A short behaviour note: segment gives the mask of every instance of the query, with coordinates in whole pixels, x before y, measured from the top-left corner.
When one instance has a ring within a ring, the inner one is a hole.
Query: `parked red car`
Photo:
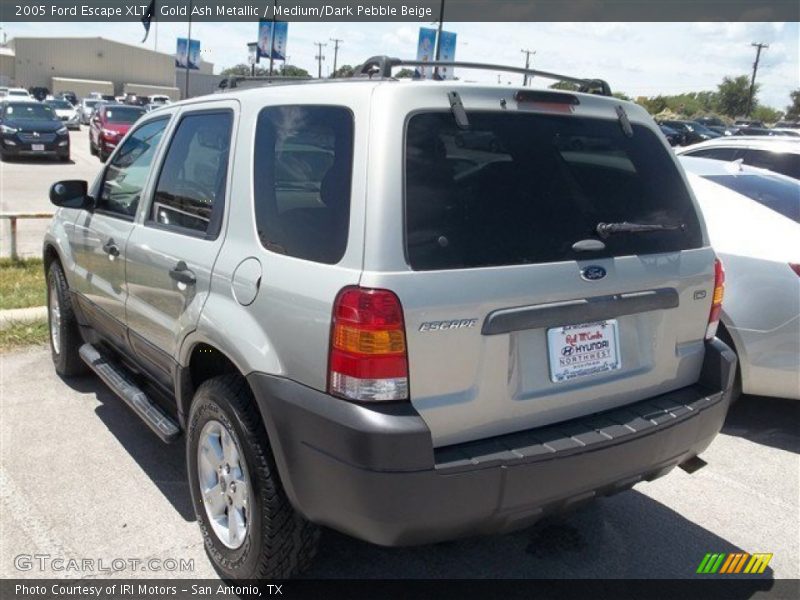
[[[102,106],[95,112],[90,121],[89,140],[91,154],[99,156],[100,160],[105,162],[111,153],[130,128],[146,111],[141,107],[116,104],[107,104]]]

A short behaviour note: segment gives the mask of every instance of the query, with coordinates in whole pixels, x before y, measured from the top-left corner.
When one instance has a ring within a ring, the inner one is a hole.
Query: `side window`
[[[744,157],[744,162],[749,165],[766,169],[795,178],[800,178],[800,155],[785,153],[751,149],[747,151]]]
[[[264,247],[274,252],[326,264],[334,264],[340,261],[346,249],[349,225],[354,123],[352,112],[348,108],[331,106],[285,106],[264,108],[260,113],[257,124],[254,157],[254,178],[255,206],[258,234]]]
[[[127,218],[131,218],[135,215],[139,200],[148,175],[153,158],[169,119],[164,118],[146,123],[133,131],[109,164],[106,170],[96,208],[100,210]]]
[[[230,111],[217,112],[206,112],[186,115],[180,121],[169,145],[158,180],[148,221],[186,232],[214,237],[219,233],[226,186],[229,151],[233,116]]]
[[[710,148],[708,149],[703,149],[691,152],[685,154],[689,156],[705,158],[728,161],[733,161],[736,157],[738,150],[737,148]]]

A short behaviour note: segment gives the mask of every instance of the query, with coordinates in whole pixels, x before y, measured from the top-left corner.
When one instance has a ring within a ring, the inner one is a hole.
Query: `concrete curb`
[[[0,330],[4,329],[17,322],[29,322],[44,319],[48,317],[48,311],[46,306],[15,309],[0,310]]]

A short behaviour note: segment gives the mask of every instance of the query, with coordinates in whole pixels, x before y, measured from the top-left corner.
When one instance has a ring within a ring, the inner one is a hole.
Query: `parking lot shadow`
[[[4,160],[4,164],[9,165],[43,165],[62,166],[75,164],[75,160],[71,159],[67,161],[62,161],[58,159],[50,157],[31,157],[25,158],[16,157]]]
[[[329,530],[324,531],[320,552],[307,576],[311,578],[526,578],[669,579],[697,579],[696,571],[705,554],[711,552],[742,552],[736,545],[695,524],[662,504],[634,490],[590,504],[578,512],[543,521],[525,530],[507,535],[485,536],[414,548],[383,548],[361,542]],[[768,568],[755,588],[770,589],[772,570]]]
[[[747,439],[755,443],[793,452],[800,453],[800,401],[788,399],[744,395],[731,408],[721,433]]]
[[[179,438],[175,444],[165,445],[134,412],[95,375],[86,376],[63,381],[75,391],[94,394],[100,404],[94,411],[129,454],[149,477],[184,520],[194,521],[195,517],[187,482],[183,438]]]

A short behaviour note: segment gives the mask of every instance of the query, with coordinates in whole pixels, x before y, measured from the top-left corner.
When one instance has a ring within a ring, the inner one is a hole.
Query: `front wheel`
[[[207,553],[218,572],[226,579],[287,578],[302,572],[309,564],[316,552],[319,529],[294,511],[283,489],[263,424],[246,380],[237,375],[224,375],[206,381],[197,389],[190,412],[186,438],[187,465],[190,488],[195,512],[204,540]]]

